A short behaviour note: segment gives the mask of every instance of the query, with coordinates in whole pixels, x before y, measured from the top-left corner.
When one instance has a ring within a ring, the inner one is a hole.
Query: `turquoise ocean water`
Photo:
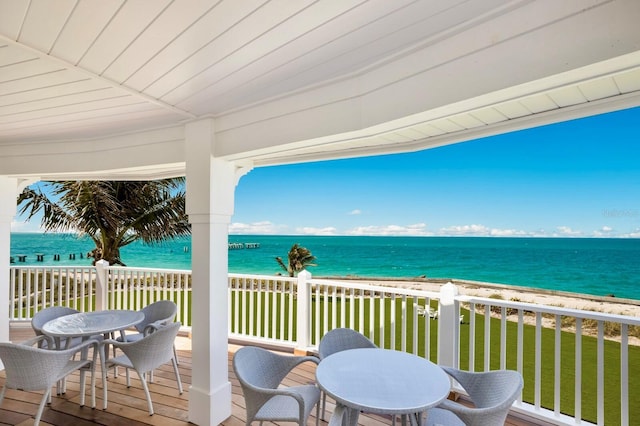
[[[229,242],[260,243],[260,248],[229,250],[229,272],[272,275],[281,272],[274,258],[278,256],[285,258],[292,244],[297,243],[309,249],[317,258],[317,266],[308,269],[316,277],[333,276],[390,277],[407,278],[424,276],[431,278],[453,278],[598,295],[609,295],[640,300],[640,239],[520,238],[436,237],[352,237],[330,236],[237,236],[231,235]],[[93,248],[92,241],[71,235],[22,233],[12,233],[11,253],[16,265],[91,265],[85,254]],[[192,256],[189,237],[153,246],[135,242],[121,251],[123,261],[129,266],[180,269],[190,269]],[[37,252],[45,255],[42,263],[36,260]],[[18,262],[18,255],[27,255],[25,263]],[[60,260],[54,260],[54,254],[60,254]],[[70,259],[70,254],[75,254],[75,260]]]

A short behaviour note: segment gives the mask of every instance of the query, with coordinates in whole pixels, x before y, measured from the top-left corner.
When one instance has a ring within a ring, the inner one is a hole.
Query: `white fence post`
[[[308,349],[311,345],[310,339],[311,325],[311,305],[309,287],[308,282],[312,277],[310,272],[304,270],[299,272],[297,278],[297,315],[296,319],[297,323],[297,327],[296,346],[295,351],[301,353],[307,353]]]
[[[102,259],[102,260],[97,261],[95,265],[96,269],[96,300],[95,311],[101,311],[106,310],[108,305],[107,306],[108,298],[107,300],[108,286],[108,269],[109,264],[107,260]]]
[[[454,298],[458,295],[458,289],[453,283],[449,282],[441,287],[441,292],[438,320],[438,354],[437,361],[439,365],[454,367],[458,367],[458,358],[459,350],[458,346],[460,321],[458,305]]]

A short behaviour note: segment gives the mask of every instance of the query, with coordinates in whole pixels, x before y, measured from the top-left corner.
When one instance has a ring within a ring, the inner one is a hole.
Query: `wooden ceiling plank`
[[[31,60],[38,59],[38,56],[32,53],[19,48],[14,45],[7,44],[0,49],[0,74],[2,71],[2,67],[23,62],[26,62]]]
[[[550,97],[545,94],[535,94],[537,95],[530,96],[520,100],[521,103],[529,110],[534,113],[539,113],[559,108],[559,107]]]
[[[64,70],[65,68],[57,64],[47,61],[45,61],[35,58],[24,62],[19,62],[9,65],[0,68],[0,84],[5,83],[22,80],[29,79],[35,76],[45,75],[51,73],[56,73]]]
[[[21,32],[17,41],[48,54],[72,12],[76,4],[76,0],[56,0],[54,8],[49,1],[43,0],[34,0],[30,4]]]
[[[633,70],[614,76],[614,80],[617,86],[622,93],[628,93],[636,91],[640,91],[640,68]]]
[[[580,104],[588,101],[586,98],[577,87],[573,86],[569,86],[550,91],[548,94],[555,103],[561,107],[565,107]]]
[[[126,49],[162,11],[167,5],[170,0],[138,0],[125,3],[86,53],[78,65],[82,68],[86,69],[97,75],[102,75],[103,71]]]
[[[31,0],[6,0],[1,2],[0,3],[0,34],[3,34],[13,40],[17,40],[25,18]]]
[[[111,107],[101,106],[95,109],[86,109],[78,111],[73,109],[69,109],[64,112],[62,110],[51,113],[47,115],[34,116],[28,116],[28,114],[21,114],[18,120],[10,120],[0,116],[0,121],[3,125],[3,129],[18,129],[24,127],[34,127],[46,125],[51,125],[63,122],[83,121],[89,119],[101,118],[106,119],[113,117],[140,111],[152,111],[156,112],[160,111],[157,106],[139,102],[135,102],[130,104],[119,104],[115,103]]]
[[[186,84],[162,97],[165,101],[188,108],[192,105],[196,105],[203,97],[216,99],[219,92],[225,92],[244,85],[257,75],[269,72],[275,67],[283,67],[286,71],[287,77],[291,77],[291,64],[287,63],[294,56],[302,55],[306,52],[312,51],[314,56],[321,43],[330,44],[340,35],[340,31],[332,32],[322,30],[322,40],[308,44],[296,43],[300,38],[307,39],[306,35],[322,27],[328,22],[354,8],[354,2],[318,2],[301,11],[279,25],[251,41],[244,49],[232,53],[194,77]],[[293,44],[297,46],[295,52],[287,47]],[[341,31],[349,31],[351,27],[343,27]],[[303,68],[297,68],[297,72],[303,72]],[[278,54],[283,49],[286,53]],[[197,98],[191,103],[192,98]]]
[[[83,1],[78,3],[72,14],[57,40],[51,51],[51,55],[55,56],[75,65],[76,66],[122,5],[124,0],[112,0],[108,1]]]
[[[24,92],[49,87],[54,87],[63,84],[86,79],[78,76],[78,75],[67,70],[62,70],[60,71],[46,74],[42,74],[5,83],[0,83],[0,96]]]
[[[149,94],[160,99],[177,88],[189,90],[191,79],[210,67],[215,65],[229,55],[240,49],[251,49],[251,42],[288,19],[293,14],[297,13],[313,2],[313,0],[301,0],[294,2],[270,2],[266,4],[257,12],[248,16],[215,39],[185,61],[180,64],[144,90]]]
[[[0,106],[13,105],[18,105],[24,103],[28,103],[41,101],[45,101],[52,98],[71,96],[81,93],[103,90],[110,87],[90,79],[84,79],[86,80],[74,81],[49,87],[45,87],[6,95],[0,96]]]
[[[607,77],[583,83],[578,86],[583,95],[590,101],[596,100],[619,95],[620,91],[612,78]]]
[[[227,1],[220,3],[197,22],[180,35],[169,45],[157,54],[124,82],[128,86],[140,92],[193,55],[242,19],[264,4],[268,0],[248,0],[240,2],[231,2]]]
[[[86,105],[92,103],[104,101],[108,99],[120,98],[124,97],[122,92],[110,87],[77,93],[53,96],[46,99],[39,99],[35,101],[10,104],[5,106],[0,105],[0,116],[11,114],[15,114],[33,111],[44,111],[72,105]],[[4,100],[0,97],[0,103]]]
[[[204,14],[211,10],[216,3],[209,0],[189,0],[189,7],[185,7],[184,3],[180,2],[171,3],[145,30],[139,37],[135,39],[119,57],[115,59],[104,72],[103,75],[112,80],[123,83],[146,63],[192,25]]]
[[[469,114],[460,114],[448,118],[462,128],[468,129],[485,126],[486,124]]]
[[[510,119],[513,119],[526,116],[533,113],[522,104],[518,101],[512,101],[499,104],[493,107]]]
[[[508,118],[493,107],[483,108],[478,110],[474,110],[471,114],[473,117],[483,122],[488,125],[497,123],[507,121]]]

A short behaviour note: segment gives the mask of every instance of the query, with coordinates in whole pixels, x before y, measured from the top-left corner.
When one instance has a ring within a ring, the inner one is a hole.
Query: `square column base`
[[[231,416],[232,399],[231,398],[231,383],[227,382],[220,387],[216,389],[210,394],[194,387],[190,387],[189,392],[189,422],[199,426],[211,426],[218,425]]]

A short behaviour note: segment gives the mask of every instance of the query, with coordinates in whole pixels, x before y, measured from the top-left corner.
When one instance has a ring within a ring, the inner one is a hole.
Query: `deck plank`
[[[179,395],[172,367],[169,363],[154,372],[154,382],[149,385],[155,413],[153,417],[149,415],[145,396],[140,382],[134,372],[131,376],[131,387],[127,389],[125,376],[122,370],[116,379],[111,371],[108,378],[108,410],[102,410],[102,380],[98,377],[96,381],[96,409],[79,406],[79,374],[71,375],[67,381],[67,392],[63,395],[53,397],[51,405],[45,408],[40,425],[51,426],[81,425],[136,426],[151,425],[166,426],[193,426],[188,421],[188,402],[192,371],[190,342],[186,336],[180,336],[178,347],[179,368],[185,393]],[[32,426],[42,393],[8,390],[4,400],[0,407],[0,426]],[[232,415],[221,424],[225,426],[243,426],[246,420],[245,406],[241,388],[232,370],[232,356],[240,346],[229,344],[229,377],[232,387]],[[315,379],[315,364],[305,363],[294,370],[286,379],[286,383],[291,385],[313,383]],[[527,417],[513,414],[507,419],[506,426],[547,426],[551,424]],[[364,413],[359,418],[359,426],[380,426],[393,424],[390,417],[373,415]],[[12,341],[22,341],[34,336],[30,327],[20,326],[11,327],[10,337]],[[328,397],[326,420],[330,418],[335,406],[332,400]],[[315,426],[315,409],[308,421],[308,426]],[[0,386],[4,384],[4,372],[0,372]],[[90,401],[89,387],[87,386],[86,403]]]

